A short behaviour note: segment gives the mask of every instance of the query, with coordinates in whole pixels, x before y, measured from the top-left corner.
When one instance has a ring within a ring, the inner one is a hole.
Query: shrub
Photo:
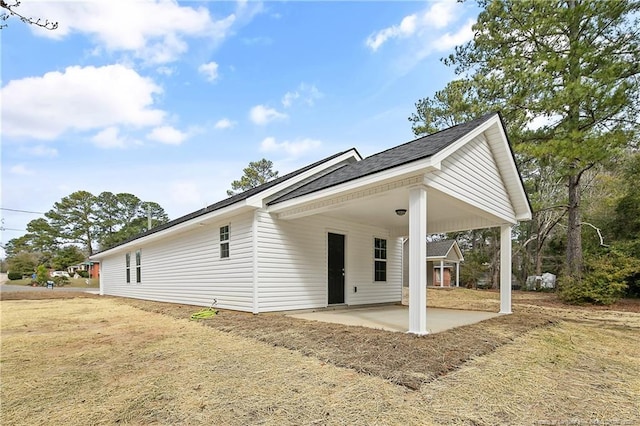
[[[80,277],[85,278],[89,278],[89,272],[87,271],[81,270],[77,270],[76,272]]]
[[[611,282],[606,279],[598,279],[591,276],[582,278],[582,281],[570,276],[562,276],[559,281],[558,294],[560,299],[564,302],[570,304],[584,304],[589,303],[594,304],[607,305],[615,303],[619,298],[623,296],[626,288],[626,284],[619,282]]]
[[[44,265],[39,265],[36,269],[36,276],[35,281],[38,285],[45,286],[48,280],[50,279],[48,270],[47,269]]]
[[[558,285],[558,294],[561,300],[570,304],[579,304],[588,303],[606,305],[612,304],[625,295],[628,281],[640,270],[640,261],[613,250],[608,253],[597,256],[591,256],[585,257],[585,271],[582,280],[566,276],[560,278]]]
[[[70,279],[64,276],[56,276],[52,278],[54,282],[55,286],[61,287],[62,286],[70,284]]]
[[[9,280],[18,280],[22,279],[22,273],[18,272],[8,272],[7,276]]]

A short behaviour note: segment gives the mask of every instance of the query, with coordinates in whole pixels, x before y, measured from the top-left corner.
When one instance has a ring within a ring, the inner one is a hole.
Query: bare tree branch
[[[605,244],[604,245],[604,240],[602,235],[601,230],[592,224],[587,222],[581,222],[582,225],[587,225],[593,228],[597,233],[599,237],[600,241],[600,245],[604,247],[609,247],[609,245]]]
[[[9,12],[2,12],[0,15],[0,21],[5,22],[12,16],[16,17],[26,24],[33,25],[49,30],[54,30],[58,28],[58,22],[52,22],[46,19],[36,18],[38,19],[27,17],[14,10],[20,6],[20,1],[15,1],[15,3],[9,4],[4,0],[0,0],[0,7],[8,11]],[[6,23],[0,24],[0,29],[7,27]]]

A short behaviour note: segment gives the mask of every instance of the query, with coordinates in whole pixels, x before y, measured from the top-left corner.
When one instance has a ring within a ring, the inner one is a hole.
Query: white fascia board
[[[264,208],[264,199],[290,186],[306,179],[321,171],[353,157],[357,161],[361,161],[362,159],[355,149],[353,148],[341,155],[317,166],[268,189],[250,197],[246,201],[248,205],[258,208]]]
[[[143,245],[162,239],[169,237],[171,234],[175,234],[208,224],[219,218],[227,216],[240,214],[253,208],[242,201],[231,205],[194,218],[187,221],[157,232],[146,235],[129,242],[90,256],[90,260],[98,260],[105,257],[134,248],[138,248]]]
[[[440,169],[435,167],[431,157],[429,157],[418,161],[399,166],[370,175],[366,176],[328,188],[298,197],[273,205],[268,206],[268,211],[272,213],[280,212],[300,205],[348,192],[364,187],[390,180],[395,180],[421,172],[429,173]],[[434,163],[439,167],[440,163]]]
[[[517,193],[513,195],[518,196],[518,202],[514,209],[518,220],[532,220],[532,214],[526,193],[525,193],[523,184],[518,170],[514,160],[509,162],[508,169],[511,178],[515,181],[517,181],[516,189]],[[513,159],[513,155],[510,148],[505,130],[500,121],[498,127],[504,149],[508,152],[509,156]],[[508,186],[506,190],[510,190]]]

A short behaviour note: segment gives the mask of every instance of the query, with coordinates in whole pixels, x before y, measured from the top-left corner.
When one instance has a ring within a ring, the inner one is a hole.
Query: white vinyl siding
[[[125,282],[125,254],[119,253],[102,259],[104,294],[161,301],[208,306],[216,299],[218,307],[230,309],[251,311],[253,291],[253,252],[251,234],[253,214],[244,214],[233,218],[224,224],[214,223],[204,225],[192,230],[141,246],[144,258],[141,265],[142,284],[137,286],[127,286]],[[230,250],[234,254],[230,258],[220,259],[219,233],[220,227],[228,224],[231,237],[229,241]]]
[[[430,186],[463,201],[510,221],[515,221],[515,214],[498,169],[488,144],[483,136],[478,136],[462,147],[457,151],[442,161],[442,169],[430,175]]]
[[[255,215],[257,222],[254,228],[252,222],[254,214],[246,214],[230,220],[230,249],[233,254],[230,258],[220,259],[219,231],[222,224],[214,223],[130,250],[134,259],[136,250],[141,249],[144,257],[141,264],[142,284],[137,286],[125,285],[125,254],[119,253],[102,259],[104,294],[206,306],[216,299],[220,308],[259,312],[302,309],[327,306],[327,232],[337,232],[345,235],[345,302],[350,305],[400,301],[401,295],[401,240],[390,236],[388,230],[320,215],[297,220],[279,220],[264,211],[258,211]],[[387,241],[387,282],[374,282],[372,240],[384,237]],[[254,284],[254,270],[257,276],[255,292],[258,296],[257,309],[253,306]],[[258,230],[256,248],[252,243],[252,229]],[[254,251],[257,256],[254,264]]]
[[[280,220],[261,210],[257,215],[258,243],[258,308],[259,312],[323,307],[327,306],[327,236],[329,232],[344,234],[346,251],[345,260],[345,303],[351,305],[400,301],[401,295],[401,243],[399,239],[389,237],[389,232],[381,228],[340,220],[326,216],[320,215],[293,220]],[[387,237],[387,282],[374,282],[372,243],[374,236]]]

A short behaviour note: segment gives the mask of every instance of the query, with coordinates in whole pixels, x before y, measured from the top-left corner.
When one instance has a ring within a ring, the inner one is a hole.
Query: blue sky
[[[18,10],[28,16],[44,17],[60,23],[55,31],[41,30],[11,19],[1,32],[1,145],[2,208],[46,212],[63,197],[78,190],[133,193],[145,201],[157,201],[173,219],[226,197],[226,191],[250,161],[268,158],[282,174],[354,146],[364,157],[413,139],[409,118],[419,97],[431,96],[455,76],[439,61],[457,45],[469,41],[478,11],[474,4],[446,0],[399,2],[216,1],[196,2],[117,0],[92,1],[36,2],[25,0]],[[28,221],[42,216],[3,210],[2,244],[22,234]]]

